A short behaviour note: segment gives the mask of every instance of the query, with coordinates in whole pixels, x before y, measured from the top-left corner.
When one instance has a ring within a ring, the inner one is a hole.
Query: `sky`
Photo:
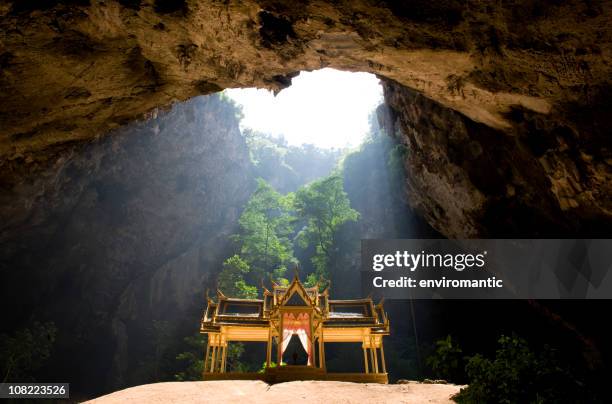
[[[229,89],[224,91],[228,96],[242,106],[244,117],[241,123],[241,127],[275,135],[283,135],[289,144],[298,145],[309,143],[322,148],[334,148],[353,147],[360,144],[369,130],[369,115],[382,101],[382,88],[377,77],[368,73],[351,73],[328,68],[312,72],[301,72],[299,76],[293,78],[291,86],[283,90],[275,97],[272,92],[260,89]]]

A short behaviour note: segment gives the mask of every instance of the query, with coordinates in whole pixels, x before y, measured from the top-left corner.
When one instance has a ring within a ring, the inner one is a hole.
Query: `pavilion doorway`
[[[297,365],[300,366],[304,366],[308,364],[308,353],[304,348],[300,340],[299,336],[295,334],[290,337],[288,345],[284,352],[283,357],[283,362],[287,365],[293,366]]]
[[[289,365],[313,365],[313,358],[314,354],[312,336],[311,312],[303,311],[289,310],[282,313],[282,333],[281,335],[282,341],[280,345],[280,356],[283,362]],[[305,363],[300,359],[305,356]]]

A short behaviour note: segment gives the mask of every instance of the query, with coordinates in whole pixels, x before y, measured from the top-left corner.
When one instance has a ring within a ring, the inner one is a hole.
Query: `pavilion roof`
[[[279,308],[284,306],[293,307],[305,306],[313,309],[321,319],[325,327],[367,327],[375,331],[379,328],[383,331],[388,331],[388,320],[382,306],[382,301],[375,305],[371,297],[359,299],[337,300],[329,300],[329,289],[320,292],[318,286],[307,288],[301,283],[296,275],[291,283],[287,286],[283,286],[273,283],[273,290],[269,291],[264,286],[263,299],[247,299],[227,297],[221,291],[217,291],[217,301],[207,297],[208,304],[201,321],[201,332],[216,331],[221,326],[225,325],[246,326],[267,326]]]

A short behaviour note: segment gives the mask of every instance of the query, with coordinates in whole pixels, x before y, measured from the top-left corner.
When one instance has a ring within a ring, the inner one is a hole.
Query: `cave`
[[[385,198],[363,199],[364,227],[344,229],[367,238],[519,239],[524,238],[610,238],[612,222],[611,82],[612,5],[608,2],[518,0],[493,4],[485,1],[303,1],[121,0],[7,1],[0,4],[0,291],[2,314],[1,335],[8,337],[36,322],[53,321],[57,328],[56,343],[48,360],[37,371],[37,381],[71,381],[74,398],[90,398],[126,387],[171,378],[179,371],[171,356],[181,353],[167,347],[196,332],[206,289],[214,289],[224,259],[232,254],[231,237],[236,231],[242,210],[258,186],[235,112],[220,96],[225,89],[256,88],[282,93],[300,73],[327,69],[374,74],[383,86],[384,102],[375,112],[375,122],[392,146],[402,174]],[[402,369],[394,379],[420,377],[426,367],[425,346],[450,333],[461,340],[465,352],[494,352],[498,336],[515,332],[535,343],[559,346],[593,392],[610,373],[610,332],[604,319],[612,304],[607,300],[567,301],[397,301],[389,303],[389,316],[396,318],[394,346],[412,352],[410,358],[397,353],[389,368]],[[386,166],[385,157],[375,151],[360,157],[367,166],[343,183],[362,199],[381,190],[374,165]],[[357,289],[343,271],[331,283]],[[368,204],[386,203],[387,211],[367,214]],[[331,358],[342,358],[342,352],[330,352]]]

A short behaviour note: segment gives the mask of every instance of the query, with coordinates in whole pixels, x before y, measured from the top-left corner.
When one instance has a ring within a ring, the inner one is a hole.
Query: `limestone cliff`
[[[3,317],[3,330],[12,330],[34,318],[54,320],[60,330],[49,367],[52,371],[47,380],[71,380],[74,390],[93,392],[158,379],[162,367],[168,368],[166,361],[176,362],[172,349],[186,335],[195,334],[206,288],[214,287],[214,278],[231,247],[228,235],[233,233],[242,209],[255,185],[246,144],[239,130],[234,108],[218,95],[197,98],[151,117],[150,121],[134,124],[85,145],[76,146],[37,177],[2,195],[0,241],[3,246],[0,257],[0,295]]]
[[[370,132],[369,138],[355,151],[349,154],[344,158],[341,166],[344,186],[352,207],[361,214],[357,221],[343,224],[336,235],[332,256],[332,285],[343,285],[333,290],[337,298],[358,298],[362,296],[361,278],[355,274],[361,266],[361,239],[429,238],[435,238],[441,236],[425,222],[422,217],[409,208],[406,196],[404,169],[405,146],[388,136],[379,126],[389,127],[389,107],[383,104],[378,107],[377,111],[380,121],[374,120]]]
[[[386,99],[390,110],[390,117],[386,120],[387,132],[405,146],[404,160],[407,194],[411,206],[419,212],[439,231],[449,237],[523,237],[527,235],[553,238],[562,236],[577,237],[588,235],[595,237],[606,237],[612,227],[610,200],[612,193],[612,170],[608,137],[610,133],[602,125],[606,119],[601,105],[593,102],[593,109],[587,113],[595,119],[583,133],[565,119],[553,121],[544,116],[518,108],[507,114],[515,123],[512,130],[504,132],[473,121],[461,114],[450,110],[420,94],[392,82],[386,82],[384,86]]]

